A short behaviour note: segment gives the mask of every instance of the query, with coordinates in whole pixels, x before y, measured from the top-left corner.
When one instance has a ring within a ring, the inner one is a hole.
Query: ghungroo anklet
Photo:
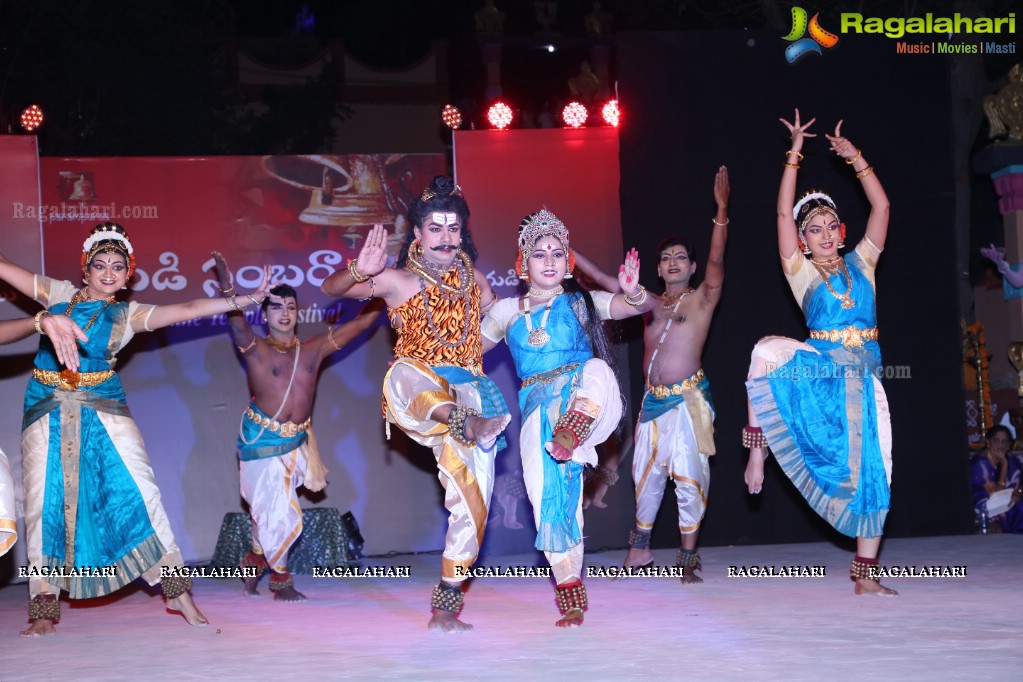
[[[588,608],[588,599],[585,586],[581,580],[577,580],[563,585],[558,585],[555,592],[556,602],[560,612],[563,616],[567,616],[572,611],[585,612]]]
[[[442,581],[433,588],[431,603],[432,609],[448,612],[457,615],[462,609],[464,599],[461,587],[460,585],[453,585]]]
[[[609,487],[615,485],[618,481],[620,477],[617,471],[613,471],[601,465],[598,465],[590,470],[590,475],[597,481]]]
[[[578,410],[571,410],[562,414],[558,419],[554,427],[554,435],[556,439],[560,433],[566,433],[570,434],[573,441],[573,449],[577,448],[585,439],[589,434],[596,419]]]
[[[755,448],[768,448],[767,440],[762,431],[761,427],[755,427],[747,425],[743,428],[742,435],[742,443],[744,448],[754,449]]]
[[[456,405],[451,411],[448,418],[448,425],[451,436],[461,443],[469,447],[476,447],[477,442],[467,436],[466,431],[467,422],[470,417],[474,416],[479,417],[483,415],[480,411],[465,405]]]
[[[638,529],[631,529],[629,535],[629,547],[637,549],[650,549],[651,532]]]
[[[240,568],[257,568],[257,573],[255,577],[261,577],[266,571],[268,567],[268,564],[264,556],[253,551],[250,551],[242,560],[239,565]]]
[[[29,601],[28,610],[28,616],[30,621],[41,620],[48,620],[56,624],[60,619],[60,607],[58,595],[54,594],[38,594]]]
[[[875,567],[879,564],[877,558],[866,558],[858,556],[854,556],[851,564],[850,577],[851,581],[862,580],[871,580],[879,583],[879,577],[871,571],[872,567]]]
[[[687,550],[680,548],[677,552],[675,562],[675,566],[685,568],[687,573],[696,570],[702,570],[701,560],[698,554],[695,550]]]
[[[293,588],[294,586],[293,578],[289,572],[279,573],[275,571],[271,573],[269,584],[269,589],[274,592],[289,588]]]
[[[161,578],[160,584],[164,594],[167,599],[175,599],[185,593],[192,589],[192,581],[190,577],[172,576]]]

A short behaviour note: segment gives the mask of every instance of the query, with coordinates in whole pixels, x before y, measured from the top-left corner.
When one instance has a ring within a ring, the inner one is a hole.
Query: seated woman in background
[[[992,518],[999,521],[1004,532],[1023,533],[1023,487],[1021,487],[1021,464],[1019,456],[1009,452],[1013,439],[1012,433],[1006,426],[997,425],[990,428],[986,435],[986,448],[971,459],[971,473],[974,506],[979,514],[991,495],[1001,490],[1012,489],[1012,505],[1007,511]]]

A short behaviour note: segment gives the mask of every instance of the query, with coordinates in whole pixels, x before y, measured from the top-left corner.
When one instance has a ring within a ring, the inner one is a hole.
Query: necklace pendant
[[[538,348],[547,344],[551,338],[548,332],[543,328],[538,328],[530,331],[527,338],[527,343],[531,346]]]
[[[843,298],[841,306],[844,309],[851,309],[855,306],[855,302],[847,296]]]

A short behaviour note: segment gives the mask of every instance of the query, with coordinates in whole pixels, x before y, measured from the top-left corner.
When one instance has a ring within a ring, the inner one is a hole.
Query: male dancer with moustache
[[[645,342],[646,389],[634,438],[633,478],[636,486],[636,522],[629,538],[630,547],[624,562],[624,567],[646,567],[654,565],[649,539],[669,475],[675,482],[681,543],[674,566],[683,568],[682,584],[703,582],[695,572],[701,566],[696,549],[699,527],[705,513],[709,483],[709,459],[715,452],[712,408],[708,382],[701,367],[702,352],[724,280],[723,260],[727,237],[729,186],[727,169],[722,165],[715,176],[714,195],[717,206],[704,280],[696,289],[690,283],[698,268],[688,241],[678,237],[666,238],[658,247],[658,274],[666,285],[660,303],[646,317]]]
[[[307,598],[295,589],[292,577],[287,570],[287,553],[302,532],[302,516],[296,489],[302,485],[314,493],[325,488],[327,471],[321,462],[311,425],[311,417],[318,373],[323,360],[370,327],[380,311],[367,309],[354,319],[301,343],[296,334],[298,307],[295,289],[285,284],[272,287],[261,307],[269,331],[265,338],[255,334],[239,309],[228,314],[231,335],[246,363],[251,401],[243,416],[237,444],[240,462],[241,494],[250,507],[254,544],[240,566],[256,569],[257,575],[244,578],[245,594],[257,597],[256,585],[262,574],[270,568],[269,588],[277,601],[294,602]],[[214,251],[219,288],[227,295],[234,289],[224,256]]]
[[[433,613],[427,627],[452,632],[473,628],[457,618],[463,603],[462,585],[478,555],[485,529],[494,476],[494,464],[500,434],[511,419],[506,405],[494,382],[483,374],[480,318],[497,300],[484,275],[474,267],[476,253],[468,227],[469,208],[459,187],[446,177],[437,176],[409,208],[409,222],[413,226],[393,268],[387,266],[386,233],[379,224],[370,231],[357,259],[325,280],[321,290],[331,295],[360,298],[379,297],[386,302],[392,326],[397,331],[396,359],[384,379],[384,412],[387,422],[396,424],[417,442],[434,450],[449,516],[440,583],[434,588],[431,604]]]

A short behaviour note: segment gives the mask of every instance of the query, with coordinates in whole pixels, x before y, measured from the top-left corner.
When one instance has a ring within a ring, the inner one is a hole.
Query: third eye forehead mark
[[[451,212],[433,212],[431,215],[431,223],[441,226],[454,226],[458,221],[458,214]]]

